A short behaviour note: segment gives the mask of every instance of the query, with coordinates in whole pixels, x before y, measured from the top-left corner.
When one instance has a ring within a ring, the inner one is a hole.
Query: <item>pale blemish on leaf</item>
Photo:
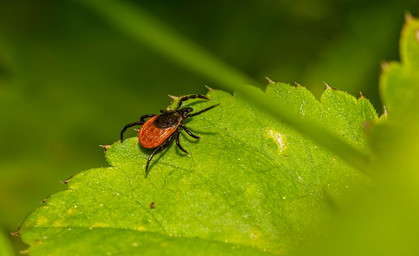
[[[147,231],[147,228],[143,226],[139,226],[138,228],[137,226],[137,230],[140,231]]]
[[[48,219],[46,217],[42,216],[38,218],[37,221],[37,226],[42,226],[46,224],[47,222],[48,224]]]
[[[267,136],[274,140],[278,147],[279,153],[281,153],[287,148],[285,136],[281,133],[273,130],[267,130]]]

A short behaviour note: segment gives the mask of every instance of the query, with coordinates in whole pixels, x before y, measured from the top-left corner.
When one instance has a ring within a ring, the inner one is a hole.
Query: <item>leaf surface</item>
[[[210,101],[196,100],[187,101],[185,105],[198,111],[214,104],[221,103],[218,107],[185,121],[185,125],[195,134],[201,136],[199,142],[183,133],[180,139],[182,145],[192,156],[188,157],[172,143],[167,149],[155,156],[151,163],[148,176],[144,177],[144,167],[152,150],[140,148],[137,138],[129,138],[122,143],[116,142],[106,150],[106,158],[111,167],[93,169],[79,173],[68,181],[68,190],[51,195],[44,206],[34,211],[23,223],[20,232],[25,242],[31,245],[30,250],[33,255],[73,255],[87,250],[91,255],[116,254],[136,255],[146,252],[150,254],[190,255],[229,254],[253,255],[273,253],[288,253],[295,250],[309,239],[318,236],[318,227],[327,220],[331,201],[338,202],[355,188],[369,186],[369,179],[332,154],[279,121],[259,111],[239,96],[212,89],[208,94]],[[281,101],[293,112],[316,123],[355,147],[367,152],[364,122],[377,119],[377,115],[369,101],[362,97],[357,99],[346,93],[331,89],[326,89],[319,102],[305,87],[277,83],[268,85],[265,93],[272,100]]]
[[[417,116],[417,111],[412,112],[413,109],[417,109],[419,94],[419,74],[418,70],[419,64],[419,19],[408,16],[404,27],[402,31],[400,42],[400,54],[401,62],[391,62],[383,64],[383,71],[380,77],[380,92],[383,99],[384,103],[388,109],[389,113],[393,114],[393,118],[402,118],[413,119],[408,117],[413,115]]]
[[[373,157],[371,162],[373,177],[375,185],[369,193],[354,194],[350,206],[336,215],[328,239],[323,239],[317,251],[311,250],[304,255],[326,256],[341,255],[345,256],[354,255],[419,255],[419,249],[417,238],[417,234],[419,227],[419,163],[418,159],[419,129],[419,19],[407,15],[405,24],[402,30],[400,41],[400,51],[401,61],[386,63],[380,77],[380,88],[384,103],[388,109],[387,117],[379,121],[370,131],[370,144]]]

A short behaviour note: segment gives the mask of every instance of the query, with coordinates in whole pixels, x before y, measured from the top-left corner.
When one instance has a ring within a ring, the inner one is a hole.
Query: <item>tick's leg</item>
[[[185,125],[181,124],[178,126],[181,126],[185,131],[188,135],[196,139],[199,139],[200,137],[193,134],[187,129]]]
[[[176,133],[177,133],[176,136],[176,144],[179,148],[181,150],[187,154],[189,156],[191,155],[180,145],[179,138],[180,134],[180,130],[178,129]]]
[[[178,110],[181,106],[184,101],[191,99],[199,98],[208,100],[209,99],[205,96],[201,95],[188,95],[190,96],[181,97],[183,98],[179,99],[176,110]]]
[[[162,149],[170,142],[173,137],[173,133],[168,139],[155,149],[149,157],[146,165],[145,171],[145,175],[147,176],[147,172],[149,165],[149,164],[156,153]]]
[[[136,122],[130,123],[125,126],[121,131],[120,136],[120,140],[122,143],[123,139],[123,135],[127,129],[133,126],[139,125],[143,125],[145,123],[142,121],[138,121]]]
[[[123,135],[127,129],[133,126],[138,125],[143,125],[145,123],[145,119],[151,117],[155,116],[155,114],[146,114],[148,115],[144,115],[140,117],[140,121],[135,122],[127,124],[121,131],[120,136],[121,143],[123,140]]]
[[[145,122],[145,119],[151,117],[155,116],[155,114],[146,114],[148,115],[143,115],[140,119],[141,122]]]
[[[220,104],[216,104],[216,105],[211,106],[205,109],[195,113],[189,114],[188,113],[187,117],[192,117],[198,115],[207,111],[219,105]]]

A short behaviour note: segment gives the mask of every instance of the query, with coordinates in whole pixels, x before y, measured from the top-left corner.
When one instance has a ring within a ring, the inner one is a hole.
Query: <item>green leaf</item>
[[[419,87],[419,20],[408,15],[401,34],[400,45],[401,62],[391,62],[385,65],[382,73],[380,77],[380,88],[384,103],[388,109],[388,121],[379,126],[374,129],[372,145],[375,149],[377,156],[382,160],[376,162],[379,169],[384,166],[385,170],[391,166],[395,170],[410,170],[414,173],[405,176],[407,177],[416,172],[419,167],[417,160],[417,146],[419,142],[419,134],[416,132],[419,128]]]
[[[366,255],[419,255],[419,249],[417,238],[419,227],[419,163],[418,158],[419,132],[419,20],[408,15],[401,34],[400,45],[401,62],[393,62],[386,64],[380,77],[381,94],[384,102],[388,108],[388,117],[382,120],[370,130],[371,136],[370,140],[374,173],[373,177],[375,185],[369,193],[359,194],[354,194],[352,203],[337,215],[331,229],[329,239],[324,239],[321,246],[316,253],[311,250],[305,255],[331,256],[336,255]]]
[[[412,112],[413,109],[417,109],[419,94],[419,74],[418,70],[419,64],[419,21],[409,16],[407,16],[406,24],[403,29],[400,41],[400,47],[401,63],[395,62],[385,63],[383,66],[383,71],[380,77],[380,92],[384,103],[388,109],[389,113],[392,114],[392,118],[404,118],[413,119],[408,117],[415,113],[416,116],[416,112]]]
[[[151,151],[140,148],[137,138],[129,138],[122,143],[116,142],[106,150],[106,159],[112,167],[92,169],[78,174],[68,181],[68,190],[52,195],[43,206],[27,217],[20,230],[23,240],[30,245],[30,252],[34,255],[73,255],[87,250],[89,255],[118,254],[148,254],[193,255],[221,254],[252,255],[268,253],[288,253],[296,250],[310,239],[319,235],[319,229],[327,220],[330,206],[339,203],[351,191],[368,186],[371,180],[343,161],[283,123],[260,111],[237,95],[233,96],[223,91],[209,90],[210,101],[190,100],[184,106],[192,106],[196,111],[220,102],[219,107],[187,120],[186,125],[194,133],[202,137],[199,141],[182,134],[180,141],[183,146],[192,156],[187,158],[174,144],[154,157],[147,177],[144,176],[144,167]],[[364,130],[364,122],[378,119],[375,111],[366,98],[356,99],[346,93],[331,89],[326,90],[318,102],[306,88],[277,83],[268,85],[265,95],[273,100],[280,101],[291,111],[297,111],[302,118],[309,120],[362,151],[368,151]]]

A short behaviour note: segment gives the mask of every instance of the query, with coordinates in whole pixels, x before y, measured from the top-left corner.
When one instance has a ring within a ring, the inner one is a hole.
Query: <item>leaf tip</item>
[[[323,81],[324,86],[325,84],[325,90],[324,88],[325,91],[330,90],[337,90],[337,89],[329,85],[327,82]]]
[[[171,94],[168,95],[171,100],[171,104],[172,104],[180,98],[179,96],[169,95]]]
[[[64,184],[68,184],[68,182],[72,179],[73,175],[71,176],[65,180],[64,181],[60,181],[60,183]]]
[[[13,232],[10,233],[11,236],[15,237],[19,237],[20,235],[20,231],[19,233],[20,226],[17,231]]]
[[[366,98],[363,94],[361,90],[359,93],[360,93],[360,97],[358,98],[362,99],[365,99]]]
[[[208,92],[211,91],[215,90],[207,85],[205,85],[205,86],[208,91]]]
[[[297,82],[294,82],[296,88],[301,87],[303,86]]]
[[[387,109],[385,105],[383,105],[383,113],[380,118],[382,118],[387,119],[388,115],[388,113]]]
[[[405,15],[405,21],[406,23],[410,22],[413,18],[412,14],[410,12],[406,12]]]
[[[275,84],[275,82],[268,77],[266,75],[265,78],[268,82],[268,84]]]
[[[110,145],[98,145],[103,148],[105,152],[111,147],[111,143]]]
[[[389,66],[389,63],[384,61],[385,62],[381,62],[380,64],[381,70],[383,72],[387,70]]]

